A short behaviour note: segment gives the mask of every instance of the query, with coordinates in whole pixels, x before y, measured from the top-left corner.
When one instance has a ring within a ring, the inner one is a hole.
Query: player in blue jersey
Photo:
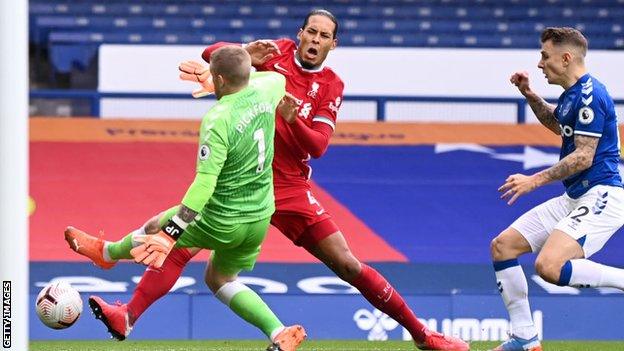
[[[543,185],[556,181],[563,181],[565,193],[532,209],[520,217],[492,241],[491,250],[498,287],[510,316],[512,327],[511,338],[493,351],[542,351],[529,306],[527,280],[517,259],[520,255],[530,252],[538,253],[535,266],[537,272],[545,281],[562,286],[585,287],[614,287],[624,290],[624,270],[600,264],[589,260],[624,223],[624,191],[618,170],[619,154],[619,140],[617,120],[613,102],[604,85],[587,72],[584,61],[587,50],[587,39],[574,28],[547,28],[541,35],[542,51],[538,66],[543,72],[549,84],[560,85],[564,90],[556,106],[548,103],[531,90],[527,72],[514,73],[510,80],[523,95],[539,120],[545,127],[562,137],[560,160],[551,167],[531,175],[515,174],[509,176],[499,190],[510,205],[523,195]]]

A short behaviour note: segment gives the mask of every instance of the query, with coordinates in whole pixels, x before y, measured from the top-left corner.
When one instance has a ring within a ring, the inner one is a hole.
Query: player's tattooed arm
[[[532,93],[525,94],[525,96],[528,103],[531,108],[540,122],[546,127],[554,133],[558,135],[561,134],[559,122],[555,116],[554,113],[556,106],[547,102],[542,98],[536,94]]]
[[[575,137],[575,144],[576,150],[551,167],[545,170],[529,176],[521,174],[514,174],[509,176],[498,190],[502,193],[501,198],[505,199],[509,199],[508,204],[511,205],[522,195],[528,193],[541,186],[556,180],[563,180],[570,176],[591,167],[599,138],[577,135]]]
[[[552,181],[562,180],[591,167],[599,140],[600,138],[580,135],[575,135],[574,144],[575,142],[575,151],[570,154],[551,167],[543,171],[536,174],[540,178],[540,185],[548,183]]]
[[[178,217],[186,223],[190,223],[194,220],[198,213],[182,204],[181,204],[177,214]]]

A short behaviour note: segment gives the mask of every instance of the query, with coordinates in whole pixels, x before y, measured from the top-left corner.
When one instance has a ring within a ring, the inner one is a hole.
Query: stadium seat
[[[175,44],[204,44],[233,37],[236,41],[281,36],[285,33],[293,36],[300,27],[302,18],[313,8],[327,8],[339,18],[341,24],[339,34],[340,46],[398,46],[535,48],[539,43],[537,36],[547,26],[571,26],[580,29],[587,35],[593,49],[619,49],[624,28],[624,0],[522,0],[503,0],[489,3],[477,0],[428,0],[424,1],[402,0],[300,0],[289,3],[278,0],[265,0],[253,3],[241,0],[218,1],[181,0],[173,2],[169,0],[140,0],[130,3],[120,0],[32,0],[29,5],[30,19],[30,39],[38,53],[47,47],[54,52],[54,62],[60,63],[59,69],[66,69],[68,62],[84,62],[90,55],[93,45],[112,42]],[[74,47],[63,54],[53,46],[70,44],[64,42],[70,37]],[[86,49],[80,53],[80,39]],[[60,57],[72,55],[77,57],[66,59]]]

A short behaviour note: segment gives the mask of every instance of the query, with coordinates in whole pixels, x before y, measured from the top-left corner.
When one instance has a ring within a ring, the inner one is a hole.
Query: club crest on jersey
[[[308,96],[312,98],[316,98],[317,96],[318,90],[320,86],[317,82],[313,82],[311,86],[310,91],[308,91],[307,96]]]
[[[561,114],[562,116],[566,116],[569,112],[572,106],[572,102],[570,101],[568,101],[568,103],[564,105],[563,110],[562,108]]]
[[[199,150],[199,159],[203,161],[204,160],[208,159],[208,158],[210,155],[210,148],[206,145],[204,144],[203,146],[202,144]]]
[[[589,124],[593,121],[594,117],[594,112],[591,108],[586,106],[580,109],[578,115],[579,122],[583,124]]]

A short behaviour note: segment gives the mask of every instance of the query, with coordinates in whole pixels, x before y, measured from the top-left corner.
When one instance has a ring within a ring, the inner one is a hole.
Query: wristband
[[[174,215],[162,228],[163,232],[175,240],[177,240],[182,234],[188,225],[189,224],[185,222],[176,215]]]

